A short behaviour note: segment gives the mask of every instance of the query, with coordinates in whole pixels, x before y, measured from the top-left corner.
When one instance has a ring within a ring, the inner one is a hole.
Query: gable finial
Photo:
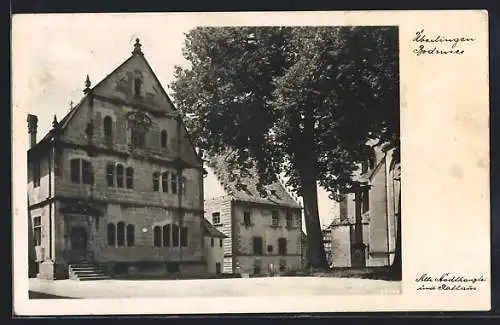
[[[57,117],[58,116],[54,115],[54,119],[52,125],[54,129],[57,129],[59,125],[59,122],[57,121]]]
[[[143,55],[143,53],[141,49],[142,45],[141,46],[139,38],[136,38],[134,46],[134,51],[133,49],[132,54],[136,54]]]
[[[90,90],[91,83],[89,77],[89,75],[87,74],[85,82],[85,89],[83,90],[84,94],[87,94]]]

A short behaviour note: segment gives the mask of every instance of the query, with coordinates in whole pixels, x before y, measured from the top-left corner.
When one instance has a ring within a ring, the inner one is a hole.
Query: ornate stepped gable
[[[227,160],[231,154],[226,152],[209,158],[207,164],[214,172],[218,180],[224,188],[227,194],[236,200],[249,202],[280,205],[300,209],[301,207],[290,195],[280,182],[277,181],[269,185],[264,186],[266,193],[260,193],[257,187],[258,179],[255,167],[247,173],[242,174],[238,169],[233,167]]]

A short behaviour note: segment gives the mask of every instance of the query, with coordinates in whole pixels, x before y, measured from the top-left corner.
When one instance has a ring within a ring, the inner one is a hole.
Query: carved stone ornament
[[[151,119],[144,113],[142,112],[132,112],[127,115],[128,124],[129,122],[129,127],[135,128],[136,129],[145,131],[149,129],[152,123]]]

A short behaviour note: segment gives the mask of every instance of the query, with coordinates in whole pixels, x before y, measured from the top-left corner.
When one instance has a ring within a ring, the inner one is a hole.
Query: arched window
[[[116,183],[117,187],[124,187],[124,166],[120,164],[119,163],[116,167]]]
[[[179,245],[179,227],[177,225],[173,224],[172,225],[172,246],[174,247],[178,247]]]
[[[155,172],[154,174],[153,172],[153,191],[159,191],[159,173]]]
[[[117,246],[125,246],[125,225],[123,222],[119,222],[117,225]]]
[[[126,230],[127,247],[128,246],[134,246],[135,242],[135,229],[134,225],[130,224],[128,224]]]
[[[177,194],[177,175],[174,173],[172,173],[171,176],[171,188],[172,194]]]
[[[162,175],[162,191],[166,193],[168,193],[168,186],[169,178],[168,180],[169,174],[168,172],[164,172]]]
[[[106,116],[103,121],[104,135],[106,137],[111,137],[112,135],[112,119],[110,116]]]
[[[116,243],[116,228],[114,224],[113,223],[109,223],[107,226],[107,242],[108,246],[112,246],[114,247]]]
[[[162,233],[161,227],[157,226],[155,226],[154,229],[154,246],[157,247],[161,247],[161,243]]]
[[[163,226],[163,246],[165,247],[169,247],[170,245],[170,240],[171,234],[170,236],[171,230],[171,225],[169,224]]]
[[[162,130],[161,132],[160,143],[161,141],[161,146],[162,148],[166,148],[167,146],[167,134],[166,130]]]
[[[130,189],[133,188],[133,181],[134,171],[132,167],[128,167],[126,170],[126,187]]]
[[[107,185],[112,187],[113,185],[114,187],[115,171],[115,167],[113,163],[109,163],[106,167],[106,171]]]

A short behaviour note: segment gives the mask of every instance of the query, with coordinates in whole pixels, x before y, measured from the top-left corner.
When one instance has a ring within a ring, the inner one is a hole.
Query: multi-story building
[[[207,263],[207,270],[208,274],[213,274],[218,275],[222,274],[223,269],[222,268],[224,261],[224,242],[227,236],[218,230],[206,219],[204,219],[204,223],[205,231],[204,235],[205,237],[205,255]]]
[[[28,152],[28,199],[33,231],[38,276],[47,279],[66,278],[82,264],[95,265],[112,273],[118,274],[130,271],[160,275],[205,273],[206,269],[204,254],[203,193],[203,171],[202,162],[195,150],[180,116],[144,56],[137,39],[132,55],[93,88],[87,75],[83,98],[60,122],[54,116],[53,129],[37,143],[37,116],[28,115],[28,127],[32,144]]]
[[[374,147],[372,153],[367,160],[360,164],[360,170],[355,177],[364,184],[358,192],[345,195],[339,206],[339,219],[334,220],[330,226],[331,231],[333,266],[338,267],[352,267],[356,268],[365,267],[390,266],[394,259],[399,214],[400,186],[400,164],[393,156],[395,148],[380,145]]]
[[[253,275],[273,275],[302,268],[302,238],[301,207],[291,196],[279,181],[265,187],[266,193],[261,193],[257,188],[258,178],[255,173],[246,175],[239,175],[239,182],[234,180],[231,174],[236,171],[231,170],[225,160],[231,153],[227,153],[210,159],[206,167],[207,175],[205,182],[205,218],[211,221],[213,225],[228,237],[225,241],[223,269],[225,273],[237,273]]]

